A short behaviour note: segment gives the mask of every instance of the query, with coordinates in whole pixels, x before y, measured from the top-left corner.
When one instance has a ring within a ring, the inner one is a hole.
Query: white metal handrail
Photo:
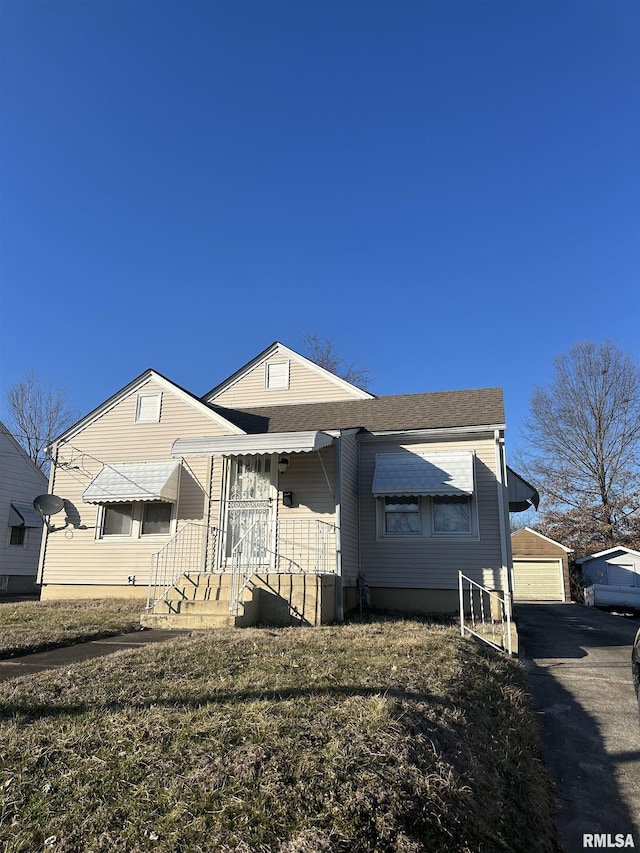
[[[251,577],[255,573],[256,569],[263,566],[267,554],[266,541],[266,529],[263,521],[258,519],[232,547],[231,557],[230,614],[235,616],[239,615],[241,596]]]
[[[312,574],[335,573],[337,568],[336,541],[336,525],[316,519],[288,519],[277,522],[276,549],[269,548],[266,541],[267,535],[263,521],[257,521],[232,548],[231,570],[230,614],[238,617],[240,609],[240,599],[252,576],[262,568],[275,574]]]
[[[189,572],[201,572],[214,563],[216,550],[221,531],[217,527],[188,522],[160,550],[151,555],[151,567],[146,609],[152,609],[167,593],[182,575]]]
[[[465,636],[466,632],[476,637],[495,649],[512,655],[511,621],[510,608],[502,595],[476,582],[459,571],[459,600],[461,636]],[[465,613],[465,590],[468,594],[468,621]]]
[[[281,562],[285,563],[284,571],[318,574],[336,573],[336,525],[319,519],[279,519],[277,527],[275,556],[276,554],[275,571],[282,571]]]

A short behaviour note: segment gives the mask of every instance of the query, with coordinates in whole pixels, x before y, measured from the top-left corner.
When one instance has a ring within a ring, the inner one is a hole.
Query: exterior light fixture
[[[285,456],[281,456],[278,461],[278,471],[281,473],[285,473],[289,467],[290,461],[289,457]]]

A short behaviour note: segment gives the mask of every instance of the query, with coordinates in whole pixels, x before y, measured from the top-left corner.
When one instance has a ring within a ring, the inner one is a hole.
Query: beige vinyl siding
[[[336,521],[335,502],[336,448],[333,444],[319,451],[288,454],[291,461],[286,473],[278,474],[278,549],[283,555],[311,566],[317,565],[320,571],[336,572],[336,541],[334,525]],[[283,506],[283,491],[291,491],[293,495],[293,507]],[[327,553],[317,549],[317,542],[325,542]],[[316,521],[327,523],[331,528],[319,525],[320,530],[316,531]]]
[[[295,453],[289,454],[290,464],[286,472],[282,474],[278,473],[278,513],[280,519],[296,518],[301,519],[318,519],[335,524],[335,445],[333,444],[317,452]],[[290,508],[282,505],[282,491],[293,491],[294,506]]]
[[[341,527],[342,573],[345,585],[355,585],[359,567],[359,537],[358,522],[359,518],[358,499],[358,448],[357,435],[355,431],[342,433],[340,440],[341,464]]]
[[[458,570],[462,571],[473,579],[492,588],[502,588],[501,523],[497,492],[495,443],[492,437],[471,436],[448,442],[400,442],[386,439],[360,441],[360,534],[361,568],[370,587],[456,589],[458,584]],[[465,539],[408,538],[403,540],[377,539],[376,501],[371,493],[376,453],[397,452],[403,449],[420,452],[463,450],[475,452],[475,500],[478,522],[478,538]]]
[[[168,541],[168,536],[125,540],[96,539],[96,527],[100,507],[84,503],[82,493],[106,462],[170,460],[172,444],[176,438],[223,434],[223,427],[169,391],[150,381],[134,391],[58,449],[57,466],[53,473],[52,491],[67,501],[70,523],[64,530],[64,512],[51,518],[57,529],[48,535],[41,570],[43,584],[126,584],[129,576],[135,575],[137,584],[148,583],[150,556]],[[187,521],[206,521],[210,486],[210,459],[186,459],[182,466],[177,511],[177,528]],[[162,390],[163,397],[160,423],[135,424],[137,393]],[[219,499],[219,492],[212,497]]]
[[[9,525],[11,502],[17,501],[31,504],[35,497],[46,492],[48,488],[47,478],[31,461],[28,456],[11,436],[6,433],[0,424],[0,575],[36,576],[43,527],[27,528],[25,546],[8,546]]]
[[[224,390],[211,401],[218,405],[233,408],[252,407],[285,404],[308,403],[345,400],[357,398],[353,391],[328,377],[322,375],[309,366],[291,358],[289,366],[289,389],[269,390],[265,388],[265,378],[268,363],[289,360],[289,356],[275,354],[268,359],[256,365],[245,375],[228,388]]]

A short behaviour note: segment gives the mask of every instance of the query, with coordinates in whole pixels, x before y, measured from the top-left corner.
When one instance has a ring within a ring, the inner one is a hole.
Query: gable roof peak
[[[144,385],[151,379],[168,391],[174,393],[194,408],[211,419],[220,423],[232,433],[239,434],[245,432],[238,425],[226,420],[220,413],[214,410],[191,392],[180,386],[153,368],[148,368],[70,427],[51,442],[51,446],[68,441],[92,423],[111,409],[126,397]]]
[[[270,345],[224,380],[199,398],[205,402],[212,402],[221,394],[245,376],[256,367],[278,352],[301,364],[305,365],[312,370],[330,381],[343,390],[349,390],[355,399],[375,399],[375,395],[356,386],[335,374],[281,342],[277,340]]]

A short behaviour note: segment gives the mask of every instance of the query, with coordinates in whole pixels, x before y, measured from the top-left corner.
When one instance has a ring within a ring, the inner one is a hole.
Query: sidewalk
[[[133,649],[174,638],[189,633],[185,631],[152,629],[120,635],[58,648],[48,651],[18,656],[0,661],[0,683],[19,676],[32,674],[41,671],[67,666],[71,664],[104,656],[123,649]]]

